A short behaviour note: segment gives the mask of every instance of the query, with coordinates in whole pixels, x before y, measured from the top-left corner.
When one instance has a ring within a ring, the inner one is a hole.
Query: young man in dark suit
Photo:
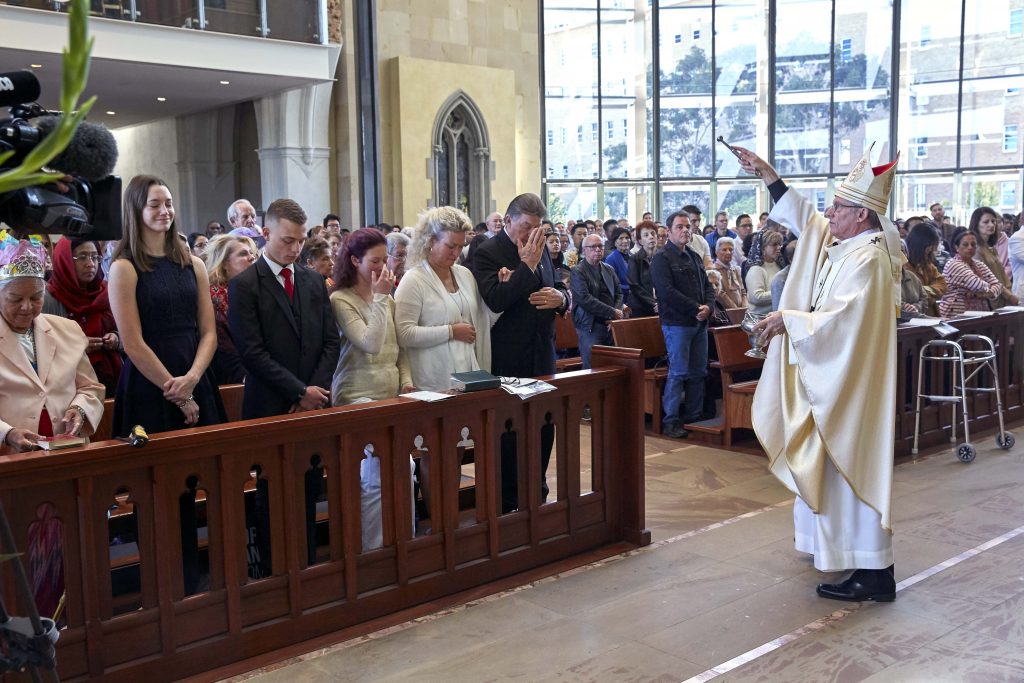
[[[527,378],[555,373],[554,316],[563,314],[569,303],[564,284],[556,278],[553,263],[547,251],[542,220],[546,214],[546,207],[537,195],[526,192],[512,200],[504,217],[504,228],[477,248],[474,257],[474,271],[481,297],[491,310],[502,314],[491,330],[493,375]],[[518,507],[517,464],[516,454],[503,447],[502,452],[502,512],[508,512]],[[554,439],[553,426],[542,427],[542,501],[548,492],[545,475]],[[499,273],[505,267],[512,275],[502,283]]]
[[[289,199],[277,199],[268,207],[263,230],[266,243],[262,256],[248,269],[229,282],[229,324],[243,364],[247,369],[242,412],[243,419],[258,418],[330,406],[330,385],[340,352],[340,339],[323,277],[296,262],[306,239],[306,214],[297,203]]]

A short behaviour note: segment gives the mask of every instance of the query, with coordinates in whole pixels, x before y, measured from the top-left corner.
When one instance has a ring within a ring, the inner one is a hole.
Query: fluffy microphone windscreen
[[[83,121],[76,130],[72,139],[68,145],[48,166],[67,174],[77,176],[89,181],[97,181],[111,175],[116,165],[118,154],[116,142],[111,132],[104,126]],[[44,137],[54,130],[61,119],[55,116],[45,116],[33,122]]]

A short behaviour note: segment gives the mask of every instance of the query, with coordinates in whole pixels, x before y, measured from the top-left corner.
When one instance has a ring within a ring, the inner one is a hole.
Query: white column
[[[331,208],[330,183],[329,115],[332,82],[297,88],[260,99],[255,102],[258,131],[264,209],[276,198],[289,198],[298,202],[307,213],[309,228],[318,223]]]

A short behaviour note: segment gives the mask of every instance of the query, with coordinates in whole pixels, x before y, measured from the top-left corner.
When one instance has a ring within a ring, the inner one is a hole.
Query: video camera
[[[0,220],[19,236],[36,233],[58,234],[95,240],[120,240],[122,233],[121,198],[121,178],[111,174],[117,161],[117,145],[112,135],[103,125],[81,122],[66,149],[50,162],[49,167],[68,176],[58,184],[49,184],[0,193]],[[0,153],[14,151],[13,155],[0,166],[0,171],[17,166],[58,124],[62,113],[45,110],[35,102],[40,94],[39,80],[29,71],[0,73],[0,107],[9,107],[9,118],[0,119]]]

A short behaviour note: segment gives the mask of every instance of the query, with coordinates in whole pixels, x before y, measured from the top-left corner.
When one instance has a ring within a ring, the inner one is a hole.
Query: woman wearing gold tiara
[[[66,434],[75,436],[92,434],[103,415],[104,386],[99,383],[87,354],[88,340],[77,321],[41,313],[45,289],[44,273],[45,253],[41,245],[7,238],[0,246],[0,388],[0,454],[32,450],[45,438]],[[54,616],[64,587],[64,569],[60,528],[54,517],[53,505],[45,502],[37,511],[37,519],[29,528],[27,554],[36,603],[41,615]]]

